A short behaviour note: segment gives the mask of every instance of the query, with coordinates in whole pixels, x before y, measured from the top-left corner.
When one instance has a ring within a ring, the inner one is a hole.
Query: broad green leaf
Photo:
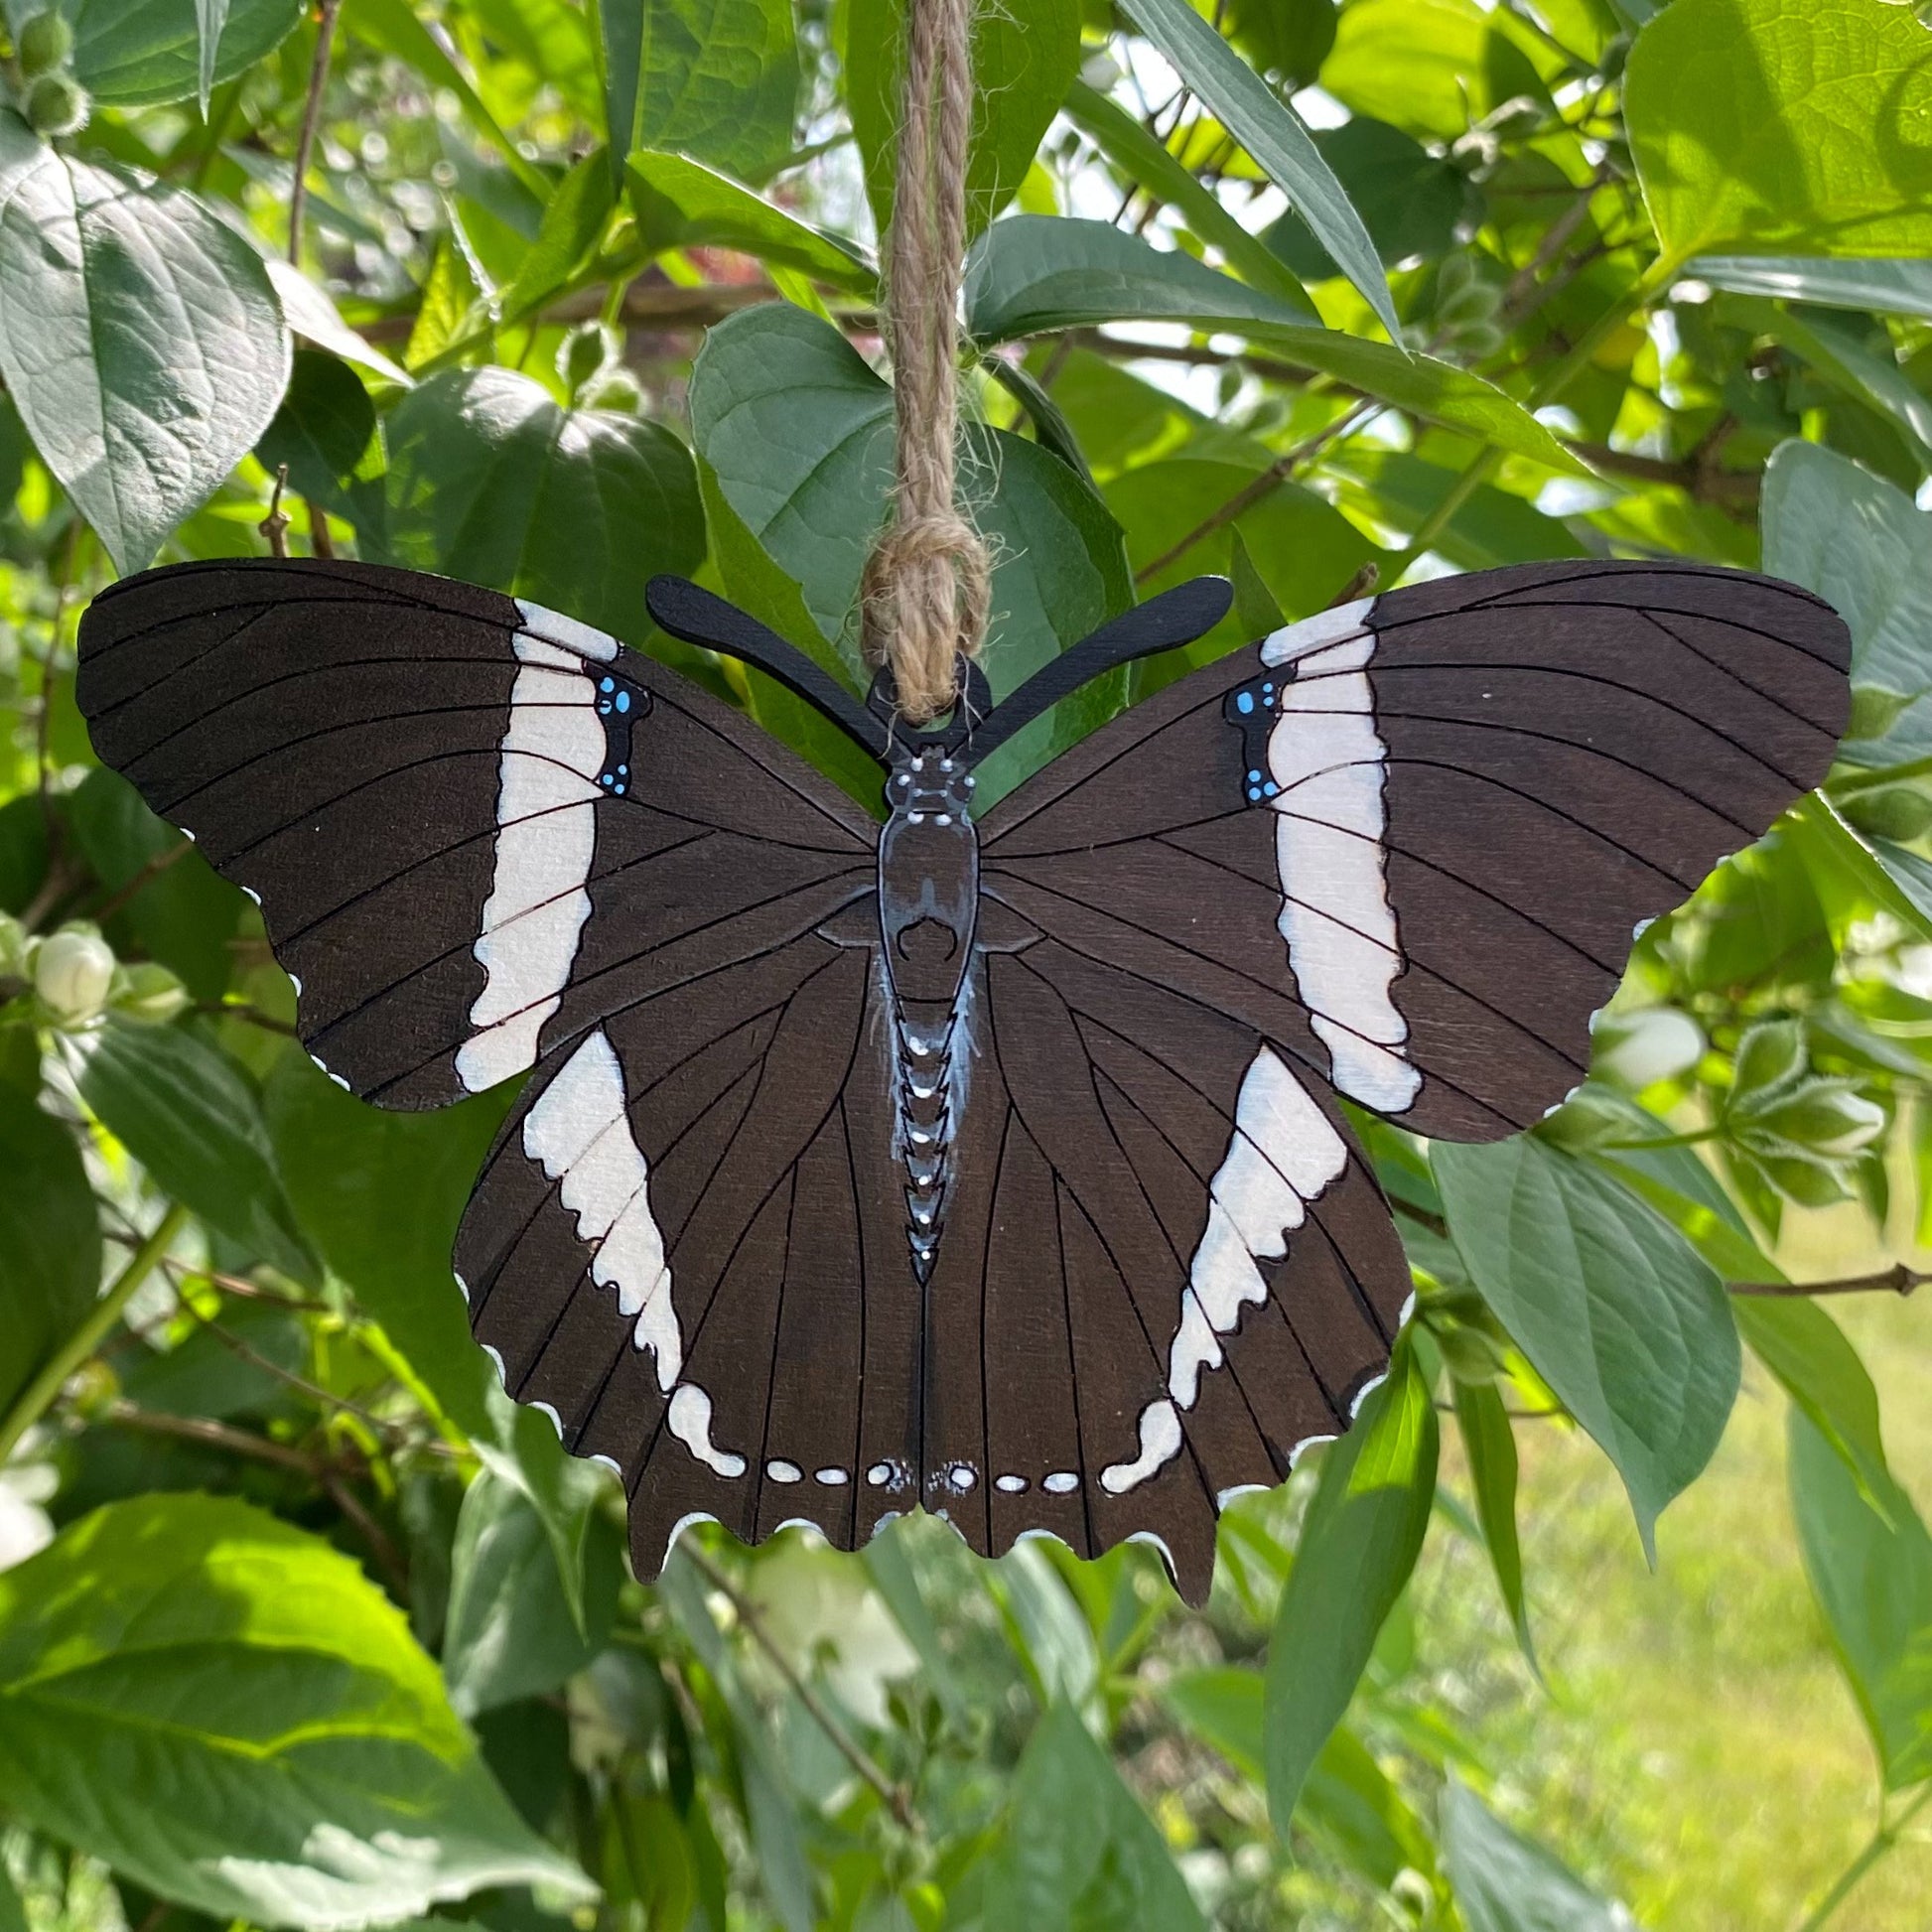
[[[644,249],[652,253],[672,248],[723,246],[798,271],[816,280],[860,295],[876,292],[877,269],[854,244],[811,226],[726,175],[684,156],[638,149],[626,163],[627,188]]]
[[[286,465],[291,489],[354,525],[370,552],[380,551],[387,510],[383,482],[387,459],[375,408],[360,378],[339,356],[305,349],[296,353],[290,382],[281,405],[257,446],[257,458],[271,474]]]
[[[231,79],[270,54],[301,18],[301,0],[54,0],[73,29],[72,74],[99,105],[129,106],[201,98],[205,107],[209,87]],[[44,10],[45,0],[6,0],[6,16],[16,36],[23,22]],[[216,44],[205,45],[205,22],[211,28]]]
[[[1456,1381],[1453,1386],[1453,1405],[1474,1491],[1477,1517],[1501,1593],[1525,1656],[1535,1663],[1516,1518],[1518,1459],[1513,1428],[1501,1394],[1495,1384]]]
[[[583,1530],[577,1552],[579,1614],[574,1617],[549,1532],[526,1488],[484,1466],[465,1492],[452,1556],[453,1574],[442,1659],[453,1708],[467,1719],[524,1697],[550,1694],[591,1662],[609,1639],[623,1568],[621,1537],[594,1505],[606,1486],[602,1473],[585,1463],[568,1464],[572,1485],[582,1496]]]
[[[520,61],[536,81],[555,86],[582,119],[594,125],[602,119],[603,104],[592,23],[571,0],[468,0],[465,11],[473,14],[484,25],[490,41]]]
[[[1025,7],[985,6],[973,11],[971,54],[975,92],[967,165],[967,230],[970,237],[985,228],[1021,188],[1081,62],[1079,0],[1030,0]],[[885,236],[891,217],[897,168],[897,139],[902,120],[902,58],[905,0],[844,0],[841,18],[846,96],[879,233]]]
[[[265,264],[283,307],[285,319],[293,334],[403,388],[411,385],[410,374],[345,324],[330,295],[293,264],[279,258],[269,258]]]
[[[1879,1492],[1883,1514],[1866,1500],[1850,1466],[1796,1406],[1789,1420],[1789,1468],[1794,1512],[1808,1579],[1878,1754],[1884,1787],[1897,1790],[1932,1775],[1932,1540],[1906,1492],[1887,1477]]]
[[[1798,1296],[1773,1297],[1741,1295],[1732,1297],[1732,1311],[1744,1341],[1821,1435],[1847,1462],[1867,1499],[1883,1509],[1891,1481],[1880,1429],[1878,1396],[1857,1350],[1836,1321],[1817,1303]]]
[[[1042,1551],[1021,1542],[1001,1561],[999,1596],[1007,1617],[1009,1637],[1024,1664],[1041,1706],[1065,1703],[1083,1710],[1099,1685],[1101,1661],[1091,1628],[1064,1580]]]
[[[1511,1829],[1492,1814],[1452,1772],[1442,1798],[1442,1830],[1444,1857],[1458,1907],[1469,1932],[1626,1932],[1632,1923],[1627,1913],[1591,1890],[1549,1851]]]
[[[1921,457],[1932,462],[1932,399],[1917,388],[1897,362],[1887,342],[1881,348],[1863,340],[1842,324],[1808,316],[1788,308],[1772,311],[1771,330],[1824,376],[1893,421],[1917,443]]]
[[[1488,10],[1470,0],[1356,0],[1342,10],[1332,51],[1322,65],[1320,84],[1355,113],[1386,120],[1418,136],[1450,142],[1506,100],[1522,96],[1548,98],[1547,77],[1560,70],[1560,61],[1504,9]]]
[[[1862,763],[1879,765],[1932,756],[1932,668],[1924,644],[1932,630],[1932,518],[1902,492],[1850,460],[1813,444],[1791,441],[1779,445],[1766,468],[1761,506],[1764,568],[1823,596],[1845,620],[1853,634],[1853,682],[1910,700],[1879,739],[1848,742],[1845,755]]]
[[[24,1906],[10,1873],[4,1864],[0,1864],[0,1932],[30,1932]]]
[[[894,431],[892,392],[836,330],[788,304],[750,309],[711,330],[693,369],[691,416],[699,452],[744,527],[800,595],[815,634],[798,640],[862,689],[870,674],[859,658],[855,612],[861,571],[890,503]],[[1001,616],[981,657],[998,696],[1132,601],[1119,532],[1096,495],[1066,465],[1024,438],[975,428],[964,437],[959,491],[996,552],[992,606]],[[1031,732],[999,755],[1037,756]],[[981,773],[982,799],[1000,779]]]
[[[297,1279],[312,1280],[316,1270],[296,1228],[263,1116],[259,1092],[245,1069],[189,1026],[144,1027],[113,1024],[76,1049],[78,1090],[90,1109],[148,1173],[156,1185],[255,1256]]]
[[[183,835],[147,808],[132,784],[110,769],[98,766],[68,796],[67,825],[97,878],[110,894],[123,890],[152,865],[160,867],[107,923],[107,936],[121,951],[139,951],[173,969],[200,1001],[219,1000],[233,971],[231,943],[246,905],[237,888],[220,879],[196,851],[182,851]]]
[[[1013,1776],[1012,1798],[1004,1835],[987,1871],[985,1924],[1036,1932],[1094,1932],[1103,1927],[1133,1927],[1135,1932],[1204,1932],[1204,1922],[1157,1830],[1071,1706],[1057,1704],[1036,1726]]]
[[[414,389],[390,416],[386,549],[391,560],[523,595],[634,642],[648,629],[642,588],[658,572],[690,573],[704,556],[703,517],[690,454],[671,432],[641,419],[593,410],[565,410],[535,380],[504,368],[446,371]]]
[[[74,1133],[43,1112],[31,1095],[0,1084],[0,1171],[7,1177],[0,1189],[0,1329],[9,1337],[0,1355],[0,1417],[21,1389],[87,1315],[100,1285],[101,1245],[96,1208]]]
[[[1320,320],[1295,275],[1279,255],[1232,214],[1215,194],[1122,106],[1076,79],[1066,93],[1065,112],[1091,138],[1114,167],[1180,213],[1200,240],[1219,250],[1228,267],[1249,283],[1273,295],[1313,323]]]
[[[1684,274],[1716,288],[1743,294],[1785,298],[1825,306],[1932,318],[1932,261],[1914,258],[1842,259],[1737,255],[1696,257],[1685,265]]]
[[[533,314],[562,290],[600,240],[615,203],[610,170],[603,156],[595,152],[577,161],[565,174],[547,200],[536,234],[513,277],[497,294],[495,326],[508,327]]]
[[[1874,0],[1678,0],[1645,26],[1630,54],[1624,78],[1625,123],[1643,191],[1664,252],[1680,262],[1701,251],[1777,255],[1917,256],[1932,250],[1932,39],[1909,8]]]
[[[1315,133],[1313,140],[1361,216],[1382,262],[1391,267],[1411,257],[1438,258],[1454,245],[1459,227],[1481,204],[1471,194],[1468,179],[1447,159],[1434,154],[1401,129],[1368,116],[1357,116],[1341,125]],[[1326,280],[1340,271],[1300,214],[1291,209],[1268,229],[1267,242],[1303,280]]]
[[[1453,1237],[1473,1283],[1546,1383],[1609,1455],[1625,1483],[1646,1551],[1653,1553],[1657,1514],[1705,1467],[1721,1437],[1739,1383],[1739,1346],[1723,1284],[1680,1235],[1606,1174],[1529,1136],[1486,1147],[1435,1144],[1431,1158]]]
[[[1125,13],[1282,192],[1340,270],[1369,303],[1393,340],[1400,341],[1400,328],[1382,266],[1365,225],[1333,172],[1294,110],[1245,64],[1219,33],[1183,0],[1122,0]]]
[[[1436,1487],[1440,1433],[1429,1384],[1406,1340],[1399,1345],[1387,1379],[1370,1394],[1351,1430],[1325,1452],[1315,1496],[1310,1506],[1271,1637],[1266,1682],[1265,1763],[1270,1814],[1285,1838],[1310,1772],[1348,1705],[1383,1624],[1406,1586],[1423,1544]]]
[[[210,495],[272,418],[288,376],[290,348],[278,299],[259,255],[190,194],[137,185],[119,173],[82,163],[42,143],[14,113],[0,109],[0,372],[38,451],[124,572],[146,565],[172,530]]]
[[[744,179],[761,179],[789,154],[801,80],[790,0],[596,0],[603,58],[611,166],[620,191],[625,157],[638,147],[686,153]]]
[[[456,1230],[475,1176],[507,1104],[507,1095],[493,1092],[433,1113],[399,1113],[364,1105],[335,1086],[299,1054],[289,1053],[277,1064],[263,1095],[267,1129],[301,1228],[331,1272],[345,1282],[453,1420],[472,1436],[489,1435],[492,1427],[485,1392],[494,1382],[487,1360],[471,1337],[465,1304],[449,1262]]]
[[[1100,221],[1015,216],[996,224],[973,250],[966,272],[966,310],[969,332],[982,344],[1114,322],[1175,322],[1242,335],[1293,361],[1408,412],[1457,428],[1559,470],[1582,474],[1556,438],[1521,405],[1481,378],[1434,358],[1310,325],[1282,300]]]
[[[0,1579],[0,1796],[17,1817],[100,1860],[159,1896],[222,1920],[320,1929],[393,1923],[485,1887],[545,1883],[581,1900],[594,1894],[581,1872],[516,1819],[448,1704],[436,1667],[411,1638],[403,1616],[345,1555],[244,1503],[205,1496],[156,1494],[104,1507],[64,1531],[50,1549]]]

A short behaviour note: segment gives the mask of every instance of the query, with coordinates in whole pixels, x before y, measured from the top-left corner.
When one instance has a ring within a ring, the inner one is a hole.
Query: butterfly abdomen
[[[908,1241],[915,1275],[923,1282],[930,1271],[942,1230],[964,1059],[958,1047],[979,896],[978,843],[969,812],[975,780],[959,760],[932,750],[899,761],[886,790],[892,813],[880,839],[880,908],[885,966],[894,1006],[897,1155],[905,1184]]]

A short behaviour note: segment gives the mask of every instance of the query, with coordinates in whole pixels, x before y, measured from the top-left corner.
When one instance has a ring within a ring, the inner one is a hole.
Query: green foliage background
[[[1856,720],[1831,782],[1642,938],[1584,1089],[1530,1137],[1474,1151],[1367,1129],[1416,1270],[1418,1318],[1359,1427],[1275,1493],[1231,1506],[1209,1609],[1184,1613],[1143,1549],[1082,1567],[1046,1543],[984,1567],[924,1519],[846,1559],[789,1532],[757,1554],[695,1530],[652,1590],[627,1576],[618,1495],[498,1394],[448,1272],[449,1237],[505,1094],[428,1118],[364,1110],[309,1066],[254,910],[94,759],[71,703],[73,622],[94,589],[151,561],[257,553],[277,472],[296,549],[401,561],[525,593],[667,656],[869,795],[877,780],[775,686],[649,631],[640,588],[659,569],[699,575],[858,682],[854,595],[890,476],[891,394],[877,340],[875,238],[892,202],[896,0],[4,0],[11,106],[0,110],[0,1929],[466,1924],[506,1932],[1279,1927],[1919,1927],[1932,1871],[1931,1351],[1910,1265],[1932,1227],[1932,32],[1884,0],[1029,0],[980,15],[961,486],[998,553],[988,672],[1001,690],[1150,590],[1210,569],[1234,578],[1236,613],[1206,641],[1082,694],[1002,754],[997,790],[1184,667],[1378,581],[1550,557],[1670,555],[1775,570],[1832,598],[1856,633]]]

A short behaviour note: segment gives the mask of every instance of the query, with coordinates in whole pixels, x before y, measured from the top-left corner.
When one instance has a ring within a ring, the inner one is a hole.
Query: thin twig
[[[1520,319],[1519,308],[1524,310],[1542,275],[1553,264],[1587,217],[1595,195],[1613,179],[1613,170],[1601,164],[1574,201],[1550,225],[1530,261],[1517,272],[1505,289],[1495,322],[1505,333]]]
[[[97,923],[103,923],[136,897],[149,883],[176,863],[192,849],[189,840],[181,839],[165,850],[154,855],[92,911],[90,916]]]
[[[335,556],[334,541],[329,526],[327,513],[322,506],[312,499],[306,499],[309,514],[312,555],[321,560],[333,560]]]
[[[1865,1276],[1833,1280],[1819,1283],[1730,1283],[1727,1288],[1732,1295],[1769,1298],[1813,1298],[1865,1293],[1894,1293],[1902,1298],[1909,1297],[1919,1286],[1932,1281],[1932,1274],[1919,1272],[1900,1262],[1891,1269]]]
[[[1332,423],[1305,439],[1273,463],[1171,547],[1135,573],[1137,585],[1156,578],[1206,538],[1273,493],[1293,473],[1333,442],[1348,434],[1368,415],[1382,406],[1376,401],[1365,397]]]
[[[321,0],[318,37],[295,160],[289,207],[288,260],[294,265],[300,262],[307,195],[307,181],[332,55],[340,0]]]
[[[288,556],[287,533],[292,521],[282,508],[282,497],[288,482],[288,465],[280,465],[277,470],[268,513],[257,527],[260,533],[268,543],[272,556],[279,560],[285,560]]]
[[[286,1037],[299,1037],[299,1030],[294,1026],[250,1004],[215,1001],[199,1003],[195,1011],[212,1017],[234,1019]]]
[[[897,1782],[854,1740],[766,1631],[757,1610],[726,1575],[687,1539],[680,1547],[687,1558],[731,1603],[741,1623],[850,1767],[879,1795],[904,1830],[923,1837],[924,1825],[913,1808],[908,1790]]]

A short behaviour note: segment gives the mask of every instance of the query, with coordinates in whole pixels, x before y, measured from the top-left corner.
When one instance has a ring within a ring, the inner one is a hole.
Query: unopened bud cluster
[[[0,1011],[7,1020],[18,1019],[68,1032],[85,1031],[109,1015],[140,1024],[166,1024],[189,1005],[189,995],[176,975],[158,962],[121,962],[95,925],[75,920],[45,936],[27,933],[16,918],[0,912]]]
[[[44,137],[57,138],[76,134],[86,125],[90,112],[90,99],[69,69],[73,49],[73,33],[66,16],[51,8],[24,22],[18,33],[15,54],[20,76],[19,107],[31,126]]]

